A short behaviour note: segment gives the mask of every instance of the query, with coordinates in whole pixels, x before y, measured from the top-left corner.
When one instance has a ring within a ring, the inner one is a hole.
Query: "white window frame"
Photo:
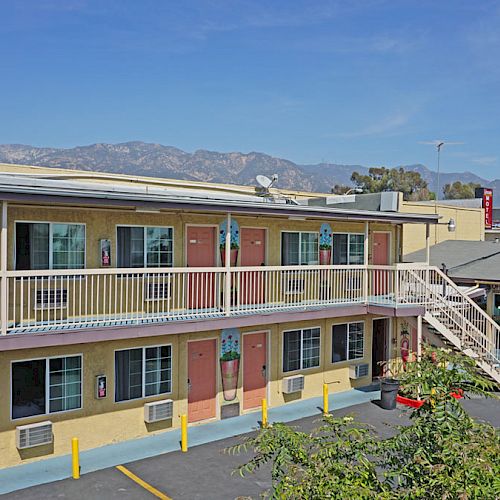
[[[126,224],[117,224],[115,228],[115,239],[116,243],[115,248],[115,260],[117,268],[118,266],[118,256],[119,252],[118,247],[118,228],[122,227],[141,228],[143,229],[143,268],[150,268],[152,269],[164,267],[174,267],[175,258],[174,253],[175,248],[174,245],[174,226],[156,225]],[[170,266],[147,266],[147,228],[153,228],[170,229],[172,236],[172,261]]]
[[[342,235],[347,235],[347,264],[333,264],[336,265],[366,265],[365,258],[365,252],[363,252],[363,263],[359,264],[350,264],[350,243],[349,239],[351,235],[362,236],[363,238],[363,249],[365,250],[366,241],[364,240],[365,236],[364,233],[354,232],[345,232],[339,231],[341,232],[332,232],[332,235]],[[333,236],[332,237],[332,247],[333,249],[334,241]],[[334,258],[333,250],[332,253],[332,263]]]
[[[82,268],[59,268],[54,270],[59,271],[63,271],[66,269],[86,269],[87,255],[87,232],[86,223],[75,222],[55,221],[26,220],[14,220],[14,236],[13,240],[14,252],[14,269],[16,269],[17,257],[16,245],[17,239],[17,223],[34,224],[47,224],[49,227],[49,233],[48,237],[49,241],[49,246],[48,250],[49,254],[49,270],[53,270],[53,225],[60,225],[64,224],[69,225],[76,225],[83,226],[85,235],[84,240],[84,264]],[[40,270],[32,270],[35,271],[42,271]]]
[[[286,374],[299,371],[309,370],[321,367],[321,326],[312,326],[310,327],[298,328],[294,328],[282,331],[282,358],[281,367],[282,373],[286,373]],[[300,330],[300,367],[294,370],[284,371],[285,349],[285,337],[286,333],[295,332]],[[318,365],[304,368],[304,358],[303,354],[304,346],[304,341],[303,334],[305,330],[314,330],[319,329],[319,350]]]
[[[366,322],[362,320],[363,321],[357,321],[337,323],[333,323],[331,327],[331,354],[330,359],[332,364],[343,363],[351,361],[358,361],[365,358],[365,342],[366,326]],[[355,358],[350,358],[349,354],[350,334],[349,326],[355,324],[363,324],[363,356]],[[337,361],[333,361],[333,356],[334,352],[333,348],[334,330],[335,326],[341,326],[346,324],[346,359],[341,360]]]
[[[131,401],[137,401],[157,397],[163,395],[168,395],[173,393],[173,377],[174,379],[173,370],[173,348],[171,343],[166,344],[162,344],[132,347],[114,350],[113,357],[113,367],[114,383],[115,387],[113,388],[114,396],[114,404],[128,403]],[[116,399],[116,352],[131,351],[129,350],[142,349],[142,365],[141,388],[141,397],[126,399],[118,401]],[[151,348],[160,348],[163,347],[170,347],[170,360],[171,364],[170,371],[170,391],[157,394],[153,394],[145,397],[145,389],[146,385],[145,381],[146,377],[146,349]]]
[[[13,421],[55,414],[59,414],[77,411],[83,409],[84,383],[84,378],[83,353],[78,353],[76,354],[71,354],[46,357],[31,358],[11,361],[10,374],[10,420]],[[45,390],[45,412],[35,415],[18,417],[14,418],[13,415],[13,370],[14,364],[30,362],[44,360],[45,362],[45,378],[44,382]],[[50,360],[55,359],[70,358],[73,357],[80,357],[80,366],[81,375],[80,384],[81,388],[80,399],[80,407],[67,410],[50,411]]]
[[[282,238],[283,233],[299,234],[299,249],[298,247],[299,265],[303,266],[312,265],[319,265],[319,243],[320,231],[300,231],[284,230],[280,232],[280,257],[282,260],[283,250],[283,236]],[[302,234],[317,234],[317,260],[315,264],[307,264],[309,263],[302,264]]]

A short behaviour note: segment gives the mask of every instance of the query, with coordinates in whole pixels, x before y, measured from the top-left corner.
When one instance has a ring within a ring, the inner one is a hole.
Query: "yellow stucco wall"
[[[484,240],[484,211],[480,208],[475,208],[455,207],[447,205],[437,204],[437,212],[441,217],[439,225],[431,225],[430,230],[430,244],[433,245],[450,239],[457,240],[467,240],[480,241]],[[403,231],[402,246],[404,255],[423,249],[426,245],[426,230],[424,224],[403,224]],[[400,211],[405,213],[434,214],[436,209],[434,203],[417,203],[404,201],[400,203]],[[449,232],[446,225],[450,218],[454,219],[456,223],[456,228],[455,232]]]
[[[99,239],[111,239],[112,266],[116,268],[116,225],[157,226],[172,227],[174,231],[174,266],[181,267],[185,265],[185,233],[187,225],[218,225],[225,220],[225,216],[182,213],[137,213],[133,211],[91,210],[83,208],[71,209],[58,207],[58,208],[21,207],[11,204],[8,210],[8,246],[9,252],[8,265],[9,269],[14,269],[15,239],[15,221],[77,223],[84,223],[86,227],[86,268],[100,268]],[[322,221],[309,220],[303,221],[290,220],[286,218],[235,216],[241,228],[248,227],[267,228],[267,265],[281,265],[281,231],[319,231]],[[391,235],[391,249],[392,259],[395,260],[397,242],[395,226],[388,224],[370,223],[369,255],[371,260],[372,246],[372,236],[374,231],[389,231]],[[349,232],[364,233],[364,223],[336,221],[328,221],[334,232]]]
[[[27,349],[0,353],[0,392],[3,403],[0,407],[0,468],[39,458],[69,453],[72,437],[79,437],[82,450],[175,428],[180,425],[180,415],[187,412],[187,341],[215,338],[220,342],[220,330],[205,333],[174,335],[151,338],[125,340],[37,349]],[[240,329],[241,333],[268,331],[268,397],[270,406],[277,406],[299,399],[321,396],[323,383],[329,384],[330,392],[340,392],[354,387],[368,385],[371,381],[371,366],[369,376],[356,380],[349,380],[349,365],[360,363],[371,363],[372,329],[372,316],[353,316],[349,317],[267,325]],[[10,386],[12,361],[16,361],[75,354],[83,354],[83,409],[11,420]],[[119,349],[172,344],[172,393],[119,403],[114,403],[114,351]],[[283,331],[309,327],[321,327],[321,358],[319,367],[294,372],[282,373]],[[332,333],[332,324],[365,320],[364,359],[335,363],[331,363]],[[44,421],[53,421],[54,443],[50,446],[42,446],[22,451],[17,450],[15,442],[15,426]],[[144,403],[168,398],[174,401],[173,420],[149,424],[144,423]],[[305,389],[300,393],[288,395],[282,393],[282,378],[300,373],[305,376]],[[104,374],[108,377],[107,399],[95,399],[95,376]],[[218,419],[223,399],[220,371],[217,367],[218,376],[216,409]],[[243,395],[242,368],[240,367],[237,398],[242,403]]]

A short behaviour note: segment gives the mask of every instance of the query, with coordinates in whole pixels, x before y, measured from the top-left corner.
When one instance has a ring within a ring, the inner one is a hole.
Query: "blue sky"
[[[442,167],[445,171],[469,170],[489,179],[500,178],[500,2],[484,0],[409,0],[277,1],[237,0],[228,1],[120,0],[6,0],[0,2],[0,142],[65,147],[101,142],[140,140],[175,146],[185,150],[260,151],[302,163],[330,162],[387,166],[422,163],[435,168],[436,156],[432,146],[420,143],[440,139],[464,143],[449,146],[443,150]]]

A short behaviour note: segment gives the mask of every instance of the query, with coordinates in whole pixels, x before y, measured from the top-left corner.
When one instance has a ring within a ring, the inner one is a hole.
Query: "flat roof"
[[[329,219],[390,222],[397,223],[437,223],[440,215],[432,214],[418,214],[310,206],[289,198],[285,191],[273,190],[269,196],[260,196],[247,186],[212,185],[196,182],[149,178],[136,178],[132,176],[116,175],[94,172],[67,171],[58,168],[55,173],[52,169],[20,166],[12,166],[0,165],[0,196],[3,200],[21,203],[90,206],[102,206],[133,209],[156,210],[181,210],[248,214],[253,215],[262,214],[280,216]],[[316,195],[310,192],[311,198]]]

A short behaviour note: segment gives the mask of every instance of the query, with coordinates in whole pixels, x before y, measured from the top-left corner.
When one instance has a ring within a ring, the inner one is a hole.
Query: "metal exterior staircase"
[[[425,314],[423,318],[428,325],[448,343],[468,356],[474,358],[479,368],[489,377],[500,384],[500,326],[451,280],[438,267],[428,266],[422,266],[417,269],[413,263],[411,267],[401,266],[398,270],[398,301],[405,303],[417,303],[425,307]]]

